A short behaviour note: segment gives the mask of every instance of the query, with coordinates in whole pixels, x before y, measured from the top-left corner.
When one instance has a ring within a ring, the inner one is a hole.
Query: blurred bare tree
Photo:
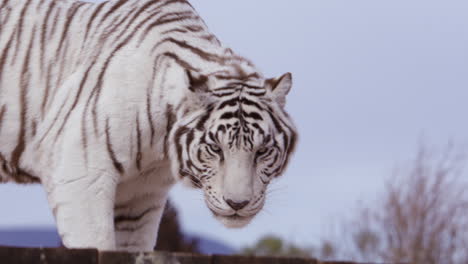
[[[449,264],[468,263],[468,200],[467,177],[462,178],[464,161],[463,155],[456,152],[452,146],[448,146],[443,152],[438,153],[421,146],[417,155],[408,167],[396,170],[393,176],[387,183],[383,195],[374,206],[363,207],[346,227],[333,246],[347,249],[339,255],[361,261],[382,261],[392,263],[430,264]]]

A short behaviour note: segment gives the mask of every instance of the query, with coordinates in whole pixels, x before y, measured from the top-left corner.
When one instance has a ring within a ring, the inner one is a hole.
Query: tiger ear
[[[266,80],[266,83],[267,89],[275,101],[276,100],[280,105],[280,106],[284,107],[286,102],[286,97],[290,90],[292,86],[292,75],[291,73],[287,73],[282,75],[282,76],[278,78],[274,78]]]

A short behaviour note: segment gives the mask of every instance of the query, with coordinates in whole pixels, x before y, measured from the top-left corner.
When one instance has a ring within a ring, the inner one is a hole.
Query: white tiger
[[[296,142],[296,132],[291,120],[284,110],[285,98],[292,85],[291,73],[276,79],[265,79],[252,63],[223,46],[207,29],[205,24],[186,0],[121,0],[98,3],[75,2],[66,0],[0,0],[0,182],[14,181],[19,183],[40,182],[44,187],[64,245],[76,248],[92,247],[102,250],[153,250],[158,227],[169,189],[180,179],[203,190],[206,204],[216,217],[228,227],[243,227],[264,207],[265,191],[270,180],[282,174]]]

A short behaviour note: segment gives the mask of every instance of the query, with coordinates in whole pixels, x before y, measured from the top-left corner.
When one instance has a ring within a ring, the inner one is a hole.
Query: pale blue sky
[[[394,166],[411,158],[422,138],[428,145],[442,146],[450,139],[466,149],[468,145],[468,42],[468,2],[464,0],[298,0],[294,1],[274,0],[247,0],[223,1],[191,0],[211,29],[220,39],[239,53],[251,59],[269,76],[276,76],[288,71],[294,74],[294,86],[288,101],[288,109],[299,127],[300,139],[298,150],[287,173],[272,186],[273,191],[265,209],[247,228],[239,230],[227,230],[213,218],[204,204],[200,193],[176,187],[172,193],[186,230],[222,240],[234,246],[242,246],[257,240],[261,235],[273,233],[306,245],[319,240],[330,224],[349,214],[359,201],[372,200],[381,189],[385,178],[390,176]],[[53,225],[53,220],[40,187],[20,187],[3,184],[0,188],[0,227],[21,226]]]

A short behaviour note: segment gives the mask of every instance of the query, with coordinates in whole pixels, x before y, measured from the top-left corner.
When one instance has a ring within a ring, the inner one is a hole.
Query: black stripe
[[[5,113],[7,109],[6,105],[4,105],[1,107],[0,114],[0,132],[2,127],[3,121],[3,120]]]
[[[162,35],[168,34],[176,32],[181,33],[187,33],[188,31],[184,29],[179,28],[176,28],[172,29],[161,32],[161,36]]]
[[[234,107],[235,106],[239,103],[239,99],[238,98],[234,98],[223,102],[219,105],[217,109],[220,110],[228,106]]]
[[[35,120],[34,119],[31,123],[31,135],[33,138],[36,134],[37,130],[37,121]]]
[[[163,25],[181,21],[184,20],[198,20],[200,19],[196,14],[191,12],[187,12],[188,15],[175,17],[176,18],[166,18],[165,20],[163,15],[161,18],[159,18],[154,22],[147,26],[140,38],[138,42],[142,42],[144,39],[153,28]],[[182,2],[187,3],[184,1],[175,1],[178,2]],[[159,43],[155,46],[157,46],[161,43]]]
[[[124,22],[128,21],[129,16],[136,12],[136,9],[133,9],[128,15],[124,15],[122,19],[117,23],[114,23],[121,17],[116,18],[110,23],[108,23],[108,25],[105,30],[102,31],[104,32],[108,32],[104,35],[100,37],[102,38],[107,38],[107,36],[108,36],[115,33],[121,26]],[[123,32],[124,32],[128,29],[131,24],[131,22],[129,23],[127,23],[127,28],[126,26]]]
[[[242,116],[244,117],[251,118],[257,120],[263,121],[263,117],[259,114],[255,112],[249,112],[251,113],[244,111],[242,111]]]
[[[270,172],[269,176],[274,175],[278,176],[279,175],[280,175],[284,168],[284,166],[278,166],[275,170],[271,171],[271,174]]]
[[[10,0],[3,0],[1,5],[0,8],[1,9],[8,5],[9,1]]]
[[[260,86],[256,86],[250,85],[244,82],[240,82],[238,83],[233,83],[233,85],[238,85],[249,88],[249,89],[258,90],[265,90],[265,88]],[[248,76],[256,76],[256,74],[250,74],[243,78],[251,78]]]
[[[161,1],[159,0],[154,0],[149,2],[148,2],[141,7],[132,18],[130,22],[130,24],[132,24],[136,18],[140,17],[140,14],[150,7],[156,3],[158,3]]]
[[[125,173],[124,172],[124,169],[122,165],[119,161],[117,161],[114,150],[112,149],[112,145],[110,141],[110,134],[109,123],[109,119],[106,119],[106,125],[105,129],[106,143],[108,153],[111,159],[116,170],[121,174]]]
[[[199,72],[200,70],[196,68],[195,68],[186,61],[182,59],[177,55],[174,53],[170,52],[166,52],[161,55],[160,56],[166,56],[171,58],[175,60],[179,65],[188,70],[191,70]],[[158,57],[159,58],[159,55]]]
[[[2,35],[4,25],[9,21],[10,16],[12,12],[10,7],[6,8],[7,9],[2,10],[5,4],[1,4],[3,5],[0,8],[0,12],[3,14],[0,17],[0,35]]]
[[[248,99],[244,97],[245,98],[241,98],[240,101],[241,103],[249,106],[253,106],[259,109],[260,110],[264,110],[264,108],[259,104],[258,103]]]
[[[212,142],[219,143],[219,142],[213,133],[211,131],[207,133],[208,137]]]
[[[187,169],[188,167],[190,171],[193,171],[194,168],[197,172],[201,173],[199,172],[203,172],[203,169],[198,167],[193,163],[191,159],[190,159],[186,161],[186,164],[185,162]]]
[[[202,149],[200,148],[198,148],[196,158],[197,156],[197,160],[201,163],[204,163],[205,161],[202,156]]]
[[[169,104],[168,104],[166,108],[166,130],[166,134],[164,140],[164,153],[167,158],[168,156],[168,151],[169,145],[168,147],[169,141],[168,143],[169,136],[176,119],[176,117],[173,111],[173,106]]]
[[[60,7],[56,9],[55,15],[53,21],[52,26],[49,37],[48,38],[49,40],[53,40],[52,39],[55,34],[55,31],[57,27],[59,24],[59,18],[61,14],[61,9]]]
[[[251,123],[252,126],[257,130],[258,130],[261,135],[264,135],[265,133],[265,131],[256,123]],[[269,141],[270,140],[265,140],[264,139],[265,143]]]
[[[99,23],[97,27],[100,27],[105,20],[106,20],[108,16],[117,10],[129,0],[120,0],[112,6],[102,17],[100,22]]]
[[[187,134],[187,136],[185,140],[185,149],[187,149],[187,153],[188,159],[185,163],[185,165],[191,170],[193,166],[197,171],[200,171],[200,169],[198,168],[192,163],[190,153],[190,145],[192,142],[194,138],[194,134],[193,130],[190,130]]]
[[[42,26],[40,41],[40,52],[41,50],[40,57],[40,65],[44,67],[40,67],[42,73],[44,72],[45,60],[45,56],[46,48],[45,50],[46,42],[45,44],[46,38],[46,34],[47,32],[50,15],[52,11],[55,6],[55,1],[50,2],[50,3],[45,15],[45,20]],[[43,103],[41,109],[41,114],[44,115],[44,111],[45,99],[43,99]],[[48,90],[49,88],[47,85],[46,87],[46,94],[48,94]]]
[[[185,41],[178,40],[171,37],[164,39],[157,44],[153,50],[155,50],[158,46],[163,44],[167,42],[169,42],[176,45],[181,48],[186,49],[197,55],[201,58],[208,61],[216,62],[220,64],[224,64],[226,60],[228,60],[232,59],[231,57],[227,57],[219,56],[215,54],[209,53],[200,49],[189,44]]]
[[[188,25],[183,27],[189,31],[194,33],[203,31],[205,29],[201,26],[197,25]]]
[[[13,174],[14,180],[17,183],[27,184],[34,183],[40,183],[40,179],[38,177],[31,174],[21,169],[17,169],[15,173]]]
[[[256,92],[246,91],[246,93],[252,96],[255,96],[260,97],[265,95],[266,93],[266,91],[260,92]]]
[[[213,108],[211,105],[206,111],[204,115],[199,119],[196,125],[196,129],[200,131],[202,131],[206,128],[204,128],[205,124],[208,120],[210,117],[213,110]]]
[[[136,119],[136,123],[137,141],[137,148],[136,163],[137,169],[140,170],[141,168],[141,161],[142,157],[141,148],[141,133],[140,126],[139,115],[137,112]]]
[[[88,116],[88,112],[90,105],[90,104],[94,97],[96,92],[96,89],[93,89],[88,97],[88,98],[85,105],[82,116],[82,123],[85,124],[85,120]],[[93,128],[95,135],[99,135],[98,134],[97,120],[95,120],[95,116],[92,116],[92,120],[94,125]],[[96,114],[93,110],[91,114],[94,115]],[[92,68],[92,65],[91,67],[88,68]],[[98,84],[99,86],[99,83]]]
[[[239,81],[240,77],[241,76],[235,75],[236,76],[220,75],[215,75],[216,78],[222,80],[235,80]],[[243,85],[243,83],[237,82],[236,83],[236,84]],[[223,88],[216,88],[218,89],[214,89],[214,90],[225,89]]]
[[[280,124],[276,118],[272,113],[271,111],[267,111],[267,114],[268,112],[270,118],[273,122],[275,128],[277,132],[282,132],[283,130]]]
[[[188,177],[191,181],[194,187],[198,188],[202,188],[202,185],[199,179],[198,180],[195,176],[188,172],[183,170],[180,170],[179,172],[180,176],[184,177]]]
[[[3,172],[5,174],[9,174],[8,162],[6,160],[3,154],[0,151],[0,162],[1,166],[0,168]],[[0,183],[7,182],[5,181],[1,181],[6,179],[3,178],[3,180],[0,174]]]
[[[194,139],[194,131],[192,130],[190,130],[187,134],[186,140],[185,145],[186,143],[186,148],[189,149],[190,145]],[[188,153],[187,153],[188,155],[190,154]]]
[[[233,95],[237,92],[237,90],[235,91],[230,92],[218,93],[212,92],[211,94],[216,97],[227,97]]]
[[[59,5],[59,7],[55,9],[55,13],[52,25],[52,29],[51,27],[50,32],[48,38],[50,41],[55,35],[55,29],[56,31],[58,24],[59,26],[59,18],[62,14],[62,9]]]
[[[266,164],[267,167],[271,168],[277,161],[279,157],[280,150],[276,144],[275,142],[275,146],[271,147],[267,154],[268,155],[265,155],[264,159],[270,158],[270,157],[275,150],[275,149],[277,150],[276,155],[273,156],[273,161],[269,163]]]
[[[36,9],[37,12],[39,12],[41,7],[46,1],[44,0],[40,0],[39,4]]]
[[[101,3],[100,3],[91,15],[86,27],[86,30],[84,39],[86,40],[87,38],[92,25],[98,14],[107,2],[103,2]]]
[[[47,104],[49,98],[49,94],[51,86],[52,72],[52,64],[48,64],[47,69],[46,82],[45,89],[41,106],[41,112],[43,118],[45,113],[45,108]]]
[[[167,13],[158,18],[159,21],[166,21],[170,19],[181,18],[187,16],[189,16],[194,15],[193,11],[184,11],[180,12],[173,12]]]
[[[291,134],[289,147],[286,151],[286,157],[282,167],[282,169],[286,168],[289,163],[289,161],[291,157],[292,152],[296,151],[295,150],[297,139],[297,135],[295,131],[291,130]]]
[[[157,73],[156,67],[153,67],[153,71],[152,78],[153,82],[149,85],[148,85],[146,93],[146,115],[150,129],[151,134],[150,135],[150,143],[152,147],[154,142],[155,129],[153,120],[153,116],[151,110],[152,95],[154,88],[155,77]]]
[[[88,149],[87,151],[88,144],[87,137],[86,120],[86,112],[84,109],[83,114],[81,121],[81,138],[83,150],[85,164],[87,167],[88,161]]]
[[[216,38],[217,37],[211,34],[206,34],[208,35],[200,36],[199,37],[199,38],[204,39],[210,42],[215,42],[219,43],[219,40]]]
[[[199,179],[192,175],[190,175],[190,179],[192,183],[195,188],[201,189],[202,187],[201,181]]]
[[[227,112],[223,114],[222,114],[220,118],[221,119],[228,119],[237,118],[238,116],[237,112]]]
[[[251,150],[253,148],[253,144],[251,140],[250,139],[249,135],[244,134],[243,138],[245,143],[247,143],[249,149]]]
[[[226,91],[226,90],[230,92],[234,92],[232,90],[238,91],[242,89],[242,88],[238,86],[234,86],[230,85],[231,86],[222,87],[213,89],[211,90],[215,92],[222,91]],[[217,76],[215,77],[218,79],[222,79]]]
[[[216,135],[218,135],[218,133],[225,133],[226,129],[225,125],[223,124],[222,124],[218,126],[217,130]]]
[[[291,136],[291,140],[285,132],[284,136],[286,137],[285,142],[287,142],[285,148],[286,149],[288,149],[292,151],[294,150],[294,146],[292,144],[296,145],[295,144],[296,140],[296,135],[295,130],[280,117],[278,117],[279,122],[284,126],[289,133],[287,133]],[[271,116],[272,111],[271,108],[268,108],[268,112],[269,112]]]
[[[150,2],[146,4],[129,20],[129,21],[125,29],[116,39],[115,41],[119,41],[124,35],[127,31],[140,16],[141,13],[145,11],[144,10],[151,6],[155,2]],[[134,32],[138,30],[147,22],[148,22],[162,12],[160,10],[159,12],[159,7],[155,9],[156,11],[150,14],[142,21],[136,26]]]
[[[25,148],[27,115],[28,102],[27,101],[27,91],[29,86],[30,78],[29,66],[30,62],[30,56],[36,30],[34,26],[33,30],[33,34],[30,39],[29,43],[22,68],[21,78],[20,83],[20,103],[19,101],[20,109],[20,125],[17,144],[11,155],[11,163],[14,168],[19,168],[19,159]]]
[[[114,217],[114,223],[117,224],[123,222],[137,222],[141,220],[144,216],[154,211],[156,211],[160,209],[160,207],[154,206],[153,206],[149,208],[137,215],[118,215]]]
[[[75,2],[69,10],[67,15],[67,19],[64,25],[62,32],[61,38],[56,52],[56,56],[58,56],[62,48],[69,29],[72,22],[74,18],[76,13],[79,9],[79,8],[85,4],[84,2],[77,2],[76,4]]]
[[[91,68],[87,68],[89,69],[85,72],[83,79],[82,77],[79,88],[77,93],[74,97],[74,101],[72,105],[66,114],[63,120],[62,124],[57,132],[57,136],[61,134],[72,112],[75,108],[78,102],[81,97],[81,94],[84,86],[86,82]]]
[[[3,70],[7,62],[6,62],[8,54],[12,44],[14,38],[14,34],[12,34],[12,35],[2,52],[1,54],[0,61],[0,82],[1,82],[3,74]]]
[[[213,157],[217,157],[219,155],[210,147],[206,147],[206,151],[209,155]]]
[[[39,144],[42,144],[43,141],[50,132],[54,126],[55,124],[58,120],[58,118],[61,114],[65,106],[67,101],[65,100],[64,100],[61,105],[59,109],[57,114],[55,115],[54,119],[49,127],[45,133],[44,133],[39,141]],[[68,98],[68,94],[67,97],[65,98]]]
[[[18,25],[15,29],[16,35],[16,40],[15,51],[13,56],[12,63],[17,60],[16,59],[16,58],[20,49],[20,43],[22,43],[21,39],[23,38],[21,37],[22,33],[24,20],[26,18],[25,14],[29,6],[30,6],[31,0],[28,0],[21,11],[19,18]]]
[[[182,154],[183,150],[183,146],[181,142],[180,141],[182,136],[190,130],[189,128],[185,127],[181,127],[176,130],[174,137],[174,142],[172,143],[176,145],[177,157],[180,165],[184,164],[183,163]]]
[[[58,88],[61,86],[63,78],[63,74],[66,69],[67,61],[68,63],[68,58],[67,53],[69,45],[69,41],[65,42],[65,45],[61,52],[61,54],[56,56],[56,58],[55,63],[60,65],[56,65],[59,71],[56,78],[56,83],[54,91],[54,95],[58,92]]]

